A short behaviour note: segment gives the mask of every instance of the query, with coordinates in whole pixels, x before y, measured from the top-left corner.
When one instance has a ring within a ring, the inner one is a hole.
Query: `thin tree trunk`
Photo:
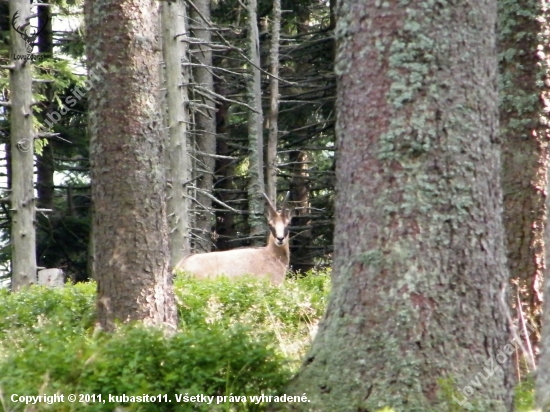
[[[278,130],[279,94],[279,84],[278,80],[279,74],[279,46],[281,18],[281,4],[280,0],[273,0],[273,18],[271,30],[270,65],[270,72],[272,76],[270,79],[270,108],[268,120],[268,137],[266,159],[267,166],[266,187],[266,193],[272,201],[276,201],[277,195],[277,152]]]
[[[204,91],[195,94],[196,98],[200,96],[201,110],[194,113],[195,123],[195,146],[199,152],[195,156],[199,161],[199,170],[194,172],[202,177],[197,180],[197,203],[195,215],[195,234],[194,238],[195,248],[198,252],[210,252],[213,244],[211,234],[214,221],[214,214],[212,210],[212,200],[207,194],[212,195],[215,163],[215,159],[212,155],[216,155],[216,128],[215,103],[212,98],[205,97],[206,90],[214,92],[214,85],[212,73],[212,50],[210,45],[211,39],[210,0],[196,0],[190,10],[190,15],[192,23],[194,37],[201,43],[195,45],[192,50],[194,59],[204,67],[197,67],[193,68],[194,83]]]
[[[338,44],[336,71],[338,78],[337,123],[337,194],[333,288],[326,313],[312,347],[297,378],[290,384],[287,392],[305,394],[311,402],[292,405],[294,410],[377,411],[385,407],[411,412],[438,411],[465,408],[497,412],[511,410],[512,381],[509,354],[515,350],[510,341],[500,293],[508,278],[505,256],[500,179],[495,40],[496,0],[463,1],[441,4],[427,10],[422,2],[376,4],[371,1],[339,1],[336,33]],[[478,378],[482,385],[468,386]],[[488,374],[482,368],[492,365]]]
[[[53,141],[49,140],[43,148],[41,153],[36,155],[36,181],[37,207],[42,209],[53,210],[54,206],[54,174],[55,170]],[[53,47],[52,16],[51,7],[38,7],[38,26],[45,28],[40,33],[37,40],[39,54],[48,58],[53,57]],[[43,85],[43,94],[46,100],[41,103],[42,111],[39,116],[40,121],[43,125],[46,114],[54,110],[53,96],[54,92],[53,86],[50,82]],[[48,217],[40,213],[37,217],[37,239],[50,237],[51,228],[50,225],[46,224]],[[40,245],[37,245],[37,264],[42,267],[45,266],[44,257],[44,252],[40,250]],[[50,4],[48,0],[42,4]]]
[[[50,140],[47,146],[43,149],[42,154],[37,155],[36,170],[37,168],[37,182],[36,186],[37,194],[37,203],[40,208],[53,209],[54,187],[54,162],[52,142]],[[51,58],[53,54],[53,36],[51,18],[52,18],[51,7],[38,7],[38,26],[45,28],[40,33],[38,37],[38,50],[41,55]],[[53,110],[53,85],[47,82],[44,86],[44,93],[46,100],[42,105],[42,114],[43,116]],[[42,4],[49,4],[48,0]]]
[[[547,266],[550,255],[550,224],[547,213],[550,207],[550,199],[547,195],[550,169],[548,167],[548,104],[541,108],[541,102],[546,102],[548,94],[549,40],[548,22],[550,17],[548,8],[546,3],[533,0],[529,4],[531,13],[510,19],[511,24],[515,19],[522,22],[527,26],[523,31],[531,34],[528,45],[521,45],[516,49],[524,51],[520,55],[525,59],[532,58],[526,62],[519,61],[518,68],[524,68],[523,64],[527,64],[530,83],[526,85],[526,91],[531,93],[529,101],[525,95],[525,102],[531,103],[528,119],[529,125],[533,125],[533,134],[527,136],[529,147],[533,148],[539,162],[536,166],[531,162],[531,169],[539,173],[545,168],[546,176],[537,175],[538,179],[530,182],[531,198],[539,201],[532,206],[540,207],[534,209],[535,215],[531,218],[537,226],[533,226],[533,237],[540,241],[540,225],[544,224],[544,236],[542,241],[545,247],[545,260],[535,262],[545,268],[543,288],[543,294],[546,298],[543,303],[541,318],[540,356],[538,360],[536,376],[536,403],[538,408],[544,412],[550,411],[550,271]],[[538,295],[532,292],[538,292],[537,284],[533,281],[540,279],[540,273],[531,272],[533,276],[530,283],[528,278],[521,278],[527,286],[524,290],[523,300],[529,303],[534,302],[538,304]],[[525,54],[525,50],[531,50],[536,44],[537,52],[536,59],[533,52]],[[540,249],[536,249],[531,252],[533,257],[540,257]],[[546,87],[541,96],[539,84],[544,84]],[[538,202],[545,198],[545,210]],[[542,192],[534,192],[535,186]],[[535,107],[536,113],[541,117],[535,117]],[[535,246],[541,246],[541,241]],[[524,87],[521,83],[517,87]],[[529,16],[528,20],[523,16]]]
[[[301,227],[311,225],[310,218],[306,216],[311,214],[309,207],[308,168],[307,162],[308,158],[306,151],[300,151],[291,151],[289,154],[289,163],[291,163],[291,175],[290,188],[292,195],[291,200],[296,209],[292,224],[296,227]],[[312,245],[312,233],[311,229],[301,230],[292,240],[291,251],[291,268],[296,271],[306,272],[314,268],[314,263],[310,252],[307,247]]]
[[[293,224],[294,227],[302,227],[310,224],[309,218],[301,216],[310,214],[309,205],[308,168],[310,167],[306,164],[308,157],[308,153],[304,150],[291,150],[288,155],[288,161],[290,165],[290,171],[291,177],[290,181],[291,199],[296,209]],[[292,238],[290,264],[292,270],[304,272],[314,267],[313,263],[309,256],[311,252],[307,248],[311,244],[311,238],[312,234],[311,230],[301,230]],[[307,126],[312,116],[311,109],[299,105],[294,111],[294,119],[292,126],[297,129]],[[310,11],[306,9],[299,14],[299,19],[297,22],[297,29],[300,34],[305,36],[309,33]],[[310,65],[303,60],[295,65],[295,73],[299,75],[306,73],[310,70]],[[286,138],[290,141],[303,138],[298,132],[296,135],[291,134]],[[306,92],[306,88],[295,87],[295,90],[300,93]]]
[[[27,56],[27,46],[21,34],[17,32],[12,25],[10,29],[11,47],[11,63],[14,67],[10,72],[10,87],[11,161],[12,169],[10,195],[12,215],[11,230],[12,262],[12,290],[16,291],[36,282],[35,206],[34,185],[34,138],[32,105],[32,78],[30,62],[25,60],[14,60],[14,56]],[[28,35],[32,33],[32,28],[26,25],[31,14],[29,1],[24,0],[10,0],[10,16],[14,17],[18,13],[15,25],[19,27],[20,32],[24,31]]]
[[[170,231],[170,261],[171,267],[175,267],[184,256],[190,253],[189,234],[190,227],[189,220],[189,205],[186,186],[190,179],[190,163],[188,153],[187,135],[189,119],[188,106],[188,82],[187,67],[182,67],[182,61],[187,61],[188,48],[187,42],[179,40],[181,35],[187,35],[186,8],[183,0],[172,2],[161,2],[161,18],[165,72],[166,102],[166,120],[168,137],[167,141],[168,149],[167,156],[169,161],[167,167],[168,194],[167,203],[168,222]]]
[[[234,189],[235,161],[227,158],[231,155],[227,142],[229,135],[229,122],[228,103],[221,101],[217,103],[216,122],[217,144],[217,153],[225,158],[221,157],[216,160],[216,181],[215,185],[217,189],[221,189],[218,194],[221,201],[225,203],[229,200],[234,200],[236,196],[229,193],[229,190]],[[230,241],[237,237],[234,222],[234,215],[232,211],[219,209],[216,213],[216,231],[217,237],[216,248],[219,250],[225,250],[232,249],[235,245]],[[226,96],[227,92],[222,82],[216,82],[216,93]]]
[[[252,242],[253,245],[261,245],[265,242],[261,235],[265,232],[264,208],[265,202],[262,194],[264,190],[263,155],[263,123],[261,93],[261,77],[260,66],[259,37],[257,21],[257,5],[256,0],[248,0],[247,6],[249,30],[249,59],[252,64],[249,64],[249,68],[250,78],[248,82],[248,86],[249,105],[256,111],[250,111],[248,121],[249,155],[249,162],[248,207],[249,212],[248,221],[250,229],[250,235],[256,237]]]
[[[545,264],[544,249],[544,224],[546,217],[545,203],[547,187],[548,149],[548,130],[547,121],[541,121],[544,111],[543,91],[548,87],[544,86],[549,66],[545,58],[540,58],[537,49],[545,46],[545,54],[548,54],[547,28],[542,19],[549,17],[539,0],[501,0],[499,4],[500,10],[499,41],[500,63],[500,112],[502,147],[502,180],[504,199],[504,217],[508,254],[508,262],[514,297],[519,289],[524,312],[531,323],[539,326],[542,306],[542,281]],[[538,334],[530,334],[534,345],[538,343]]]
[[[125,322],[140,320],[149,325],[165,325],[175,328],[177,319],[169,262],[168,228],[166,217],[166,185],[164,162],[164,142],[161,136],[161,123],[159,102],[160,52],[158,1],[150,0],[130,0],[123,2],[112,0],[86,0],[84,4],[87,33],[87,59],[91,70],[100,64],[107,71],[89,93],[93,215],[93,234],[95,238],[95,278],[98,284],[98,320],[105,330],[115,329],[116,321]]]
[[[53,209],[54,189],[54,162],[53,143],[50,141],[43,149],[41,154],[36,156],[37,158],[36,166],[37,172],[37,181],[36,185],[37,195],[37,206],[40,208],[49,209]]]

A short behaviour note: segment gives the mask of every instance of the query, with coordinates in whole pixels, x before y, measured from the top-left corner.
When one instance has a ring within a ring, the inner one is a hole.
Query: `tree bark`
[[[398,3],[344,0],[338,3],[336,36],[338,43],[336,71],[338,78],[337,123],[337,193],[333,289],[325,317],[299,376],[289,386],[289,393],[306,393],[310,402],[292,405],[295,410],[377,411],[386,406],[409,412],[449,409],[452,403],[475,405],[479,410],[502,411],[511,410],[511,380],[508,356],[495,362],[496,355],[511,348],[500,290],[508,279],[505,257],[499,159],[495,48],[496,0],[437,3],[428,9],[424,2]],[[492,374],[481,372],[491,358]],[[475,388],[466,385],[477,378],[483,383]]]
[[[217,145],[217,154],[224,156],[216,159],[216,180],[215,184],[216,188],[221,190],[218,193],[219,199],[224,203],[230,200],[234,200],[236,196],[229,192],[235,188],[233,180],[235,173],[235,161],[229,159],[231,152],[227,143],[230,131],[229,122],[229,103],[222,101],[217,102],[216,121]],[[234,245],[231,240],[236,239],[237,235],[234,223],[234,215],[232,211],[226,210],[220,207],[216,213],[216,232],[217,238],[216,245],[216,249],[221,251],[232,249]],[[221,95],[227,95],[227,91],[222,82],[217,82],[215,92]]]
[[[300,151],[291,151],[289,154],[289,163],[291,163],[291,175],[290,186],[292,203],[295,207],[295,215],[293,219],[293,226],[298,227],[311,226],[309,205],[308,168],[308,155],[306,151],[302,150]],[[304,273],[314,268],[314,263],[311,252],[307,247],[312,245],[312,233],[311,229],[301,229],[296,236],[292,239],[291,252],[291,266],[294,271],[299,271]]]
[[[194,37],[200,42],[193,47],[193,55],[195,62],[203,66],[193,68],[194,84],[202,89],[201,93],[195,93],[196,98],[200,96],[201,110],[194,113],[195,125],[194,136],[196,142],[195,146],[198,151],[195,156],[198,161],[198,169],[195,173],[201,176],[196,182],[198,190],[196,195],[197,203],[195,207],[194,239],[196,252],[210,252],[212,248],[212,227],[214,223],[214,214],[212,210],[212,200],[207,194],[212,195],[215,164],[216,146],[216,128],[215,103],[212,97],[206,97],[209,91],[214,92],[214,85],[212,73],[212,50],[210,45],[211,41],[210,0],[197,0],[190,9]]]
[[[530,163],[531,169],[540,174],[543,170],[547,173],[543,176],[537,174],[538,180],[531,181],[530,192],[531,198],[539,202],[545,199],[544,210],[538,202],[533,204],[535,215],[531,218],[534,222],[532,236],[539,241],[536,245],[540,247],[540,227],[545,221],[544,236],[542,241],[545,247],[545,255],[542,261],[535,261],[545,269],[543,289],[543,296],[547,296],[542,305],[540,349],[536,375],[536,401],[537,407],[544,412],[550,411],[550,298],[550,272],[546,264],[550,255],[550,224],[547,213],[550,206],[550,199],[547,195],[549,177],[548,160],[548,127],[547,104],[541,107],[548,97],[548,70],[549,64],[548,55],[549,39],[548,31],[549,11],[545,3],[532,0],[529,4],[529,18],[515,18],[525,24],[523,33],[529,33],[528,39],[529,43],[517,51],[531,50],[531,53],[521,54],[523,58],[518,64],[521,68],[525,67],[520,63],[527,64],[530,83],[526,85],[526,92],[531,92],[531,96],[526,96],[521,102],[530,109],[527,113],[531,115],[527,117],[534,129],[524,146],[530,147],[539,163],[535,166],[532,158]],[[540,273],[532,272],[531,282],[523,282],[527,287],[523,299],[531,303],[527,298],[536,298],[535,303],[539,303],[538,289],[535,280],[540,280]],[[532,257],[540,257],[538,248],[530,252]],[[537,56],[535,59],[532,47],[536,44]],[[539,87],[540,83],[546,86],[542,94]],[[535,117],[535,108],[539,110],[536,113],[541,117]],[[535,79],[540,80],[536,84],[532,83]],[[539,265],[535,265],[535,269],[539,269]],[[540,188],[541,192],[533,190]],[[544,83],[539,82],[543,79]]]
[[[173,269],[184,256],[190,253],[189,233],[190,229],[189,214],[189,202],[187,196],[187,185],[190,180],[190,163],[188,151],[188,126],[189,122],[188,101],[188,89],[189,77],[187,73],[188,67],[182,67],[182,61],[188,61],[188,47],[186,42],[181,40],[179,36],[188,35],[186,17],[186,4],[181,0],[173,2],[161,2],[161,23],[162,27],[164,63],[165,67],[166,105],[165,112],[168,137],[167,142],[169,149],[167,154],[168,162],[167,166],[168,194],[167,205],[168,221],[170,232],[170,264]]]
[[[249,155],[248,212],[249,210],[248,222],[250,229],[250,236],[256,237],[252,241],[252,245],[258,246],[263,245],[265,229],[264,209],[265,201],[262,195],[264,191],[263,154],[263,122],[261,94],[261,81],[259,43],[259,35],[257,21],[257,0],[248,0],[247,7],[249,39],[249,68],[250,78],[248,82],[248,89],[249,105],[256,111],[249,111],[248,125]]]
[[[53,140],[49,140],[43,148],[41,153],[36,155],[36,182],[37,204],[38,208],[54,210],[54,174],[55,170]],[[52,25],[51,21],[52,17],[51,7],[38,7],[38,26],[45,28],[39,35],[37,41],[39,55],[52,59],[53,54],[53,38]],[[45,257],[43,251],[41,251],[40,238],[51,238],[51,227],[42,223],[47,221],[50,217],[38,214],[37,219],[37,227],[36,229],[38,242],[37,247],[37,263],[41,268],[46,266]],[[45,97],[45,101],[41,102],[41,107],[42,111],[39,116],[39,121],[43,126],[46,114],[54,110],[54,104],[53,99],[54,91],[52,83],[44,83],[42,92]],[[50,4],[47,0],[43,4]]]
[[[12,290],[16,291],[28,285],[36,283],[37,278],[36,269],[35,199],[34,192],[34,139],[32,103],[32,77],[30,61],[19,59],[15,61],[15,56],[27,56],[27,46],[21,34],[16,32],[12,24],[10,28],[11,50],[11,64],[14,68],[10,70],[10,98],[11,108],[10,112],[11,154],[11,191],[10,195],[12,216],[11,217],[12,277]],[[24,31],[28,35],[32,34],[32,28],[26,25],[31,15],[30,5],[28,1],[22,0],[10,0],[10,14],[12,18],[18,13],[15,25],[19,27],[19,31]]]
[[[54,160],[52,143],[50,140],[45,148],[44,146],[42,153],[36,156],[37,182],[36,186],[37,194],[37,203],[39,208],[49,209],[53,209],[54,187]],[[37,8],[38,16],[38,27],[45,27],[38,37],[38,50],[41,55],[50,58],[53,56],[53,36],[51,20],[52,16],[51,7],[39,7]],[[43,116],[53,110],[53,86],[47,82],[44,86],[44,93],[46,100],[42,105],[42,110]],[[44,4],[49,4],[49,1],[44,1]]]
[[[500,18],[498,43],[500,58],[500,127],[502,142],[502,181],[504,200],[504,221],[507,244],[507,258],[514,298],[519,290],[523,310],[532,324],[539,326],[542,306],[542,281],[545,264],[544,249],[544,224],[546,217],[545,201],[547,188],[548,150],[548,124],[545,118],[542,94],[548,88],[544,85],[547,77],[548,63],[536,50],[544,46],[544,54],[548,55],[548,39],[541,41],[547,28],[541,19],[550,17],[539,0],[501,0],[499,4]],[[538,334],[530,334],[534,345],[538,343]]]
[[[270,77],[270,109],[268,119],[268,135],[266,159],[267,166],[266,177],[266,193],[271,200],[275,201],[277,197],[277,152],[278,130],[279,92],[279,46],[281,18],[281,4],[280,0],[273,0],[273,17],[271,30],[270,63],[270,73],[273,77]]]
[[[164,164],[164,142],[161,136],[161,125],[159,101],[160,55],[158,2],[151,0],[131,0],[123,2],[111,0],[86,0],[84,4],[87,38],[87,57],[90,70],[101,64],[106,72],[89,93],[93,216],[93,234],[95,238],[95,278],[98,284],[98,320],[105,330],[114,330],[117,321],[124,322],[140,320],[149,325],[176,326],[176,313],[169,262],[168,228],[166,217],[166,186]]]

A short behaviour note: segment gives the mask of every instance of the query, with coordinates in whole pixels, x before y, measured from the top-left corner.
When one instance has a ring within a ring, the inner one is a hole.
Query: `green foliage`
[[[74,285],[67,284],[63,289],[55,289],[35,286],[12,295],[7,289],[0,288],[0,352],[3,345],[8,341],[18,332],[34,335],[42,333],[43,329],[52,326],[59,332],[66,330],[73,334],[81,333],[92,326],[94,317],[95,306],[95,283],[83,283]]]
[[[260,280],[246,277],[232,280],[223,278],[200,280],[184,275],[178,276],[175,281],[175,291],[180,307],[180,321],[184,325],[206,327],[217,325],[225,327],[235,324],[245,325],[251,328],[254,335],[270,334],[276,340],[281,351],[297,363],[309,346],[312,334],[316,329],[318,320],[324,312],[329,292],[329,273],[310,272],[306,277],[296,280],[289,279],[279,286],[273,286],[266,280]]]
[[[139,328],[127,328],[110,339],[96,351],[97,357],[90,362],[83,376],[86,383],[85,393],[151,394],[166,393],[173,399],[175,394],[189,394],[222,395],[232,393],[242,395],[256,395],[264,392],[269,393],[282,387],[289,377],[288,373],[280,366],[283,360],[274,350],[271,344],[265,340],[251,338],[247,330],[239,328],[225,329],[213,327],[208,330],[202,329],[191,329],[168,338],[162,335],[161,331]],[[201,410],[211,410],[209,406]]]
[[[526,378],[516,385],[514,392],[514,412],[530,412],[536,409],[535,401],[535,386],[534,377],[531,375]]]
[[[176,394],[219,396],[226,395],[252,396],[275,394],[284,387],[296,366],[294,356],[311,342],[309,333],[323,313],[328,291],[328,274],[311,274],[307,278],[289,281],[279,287],[252,278],[230,282],[226,279],[201,281],[181,275],[174,281],[181,319],[180,331],[170,336],[159,330],[135,325],[124,325],[111,335],[94,329],[95,287],[94,282],[57,289],[33,287],[15,294],[0,289],[0,403],[5,411],[23,411],[24,404],[10,402],[11,394],[33,396],[58,393],[67,395],[73,393],[102,394],[106,402],[37,404],[35,411],[111,411],[122,405],[129,411],[247,411],[265,410],[265,406],[244,403],[196,404],[176,402]],[[109,401],[107,394],[134,396],[164,394],[173,402],[148,403]]]
[[[246,396],[264,393],[269,394],[282,387],[289,377],[289,372],[281,366],[283,359],[266,340],[253,339],[246,330],[239,328],[225,329],[214,327],[208,330],[193,329],[167,337],[160,330],[135,326],[124,326],[112,335],[105,334],[87,335],[72,334],[65,329],[60,331],[53,325],[42,327],[39,334],[23,342],[17,351],[12,351],[0,361],[0,386],[4,394],[22,394],[34,396],[41,394],[66,393],[81,393],[137,396],[145,394],[166,394],[173,404],[162,403],[148,404],[130,403],[128,410],[162,411],[167,410],[213,410],[211,405],[199,405],[195,408],[188,404],[177,405],[175,394],[204,394],[209,396],[233,393]],[[84,408],[91,411],[112,411],[119,403],[108,402],[104,403],[91,403]],[[78,410],[78,404],[74,409],[67,402],[50,406],[41,403],[36,410]],[[24,409],[20,404],[10,405],[10,398],[5,396],[3,402],[15,411]]]
[[[457,386],[453,378],[443,378],[438,380],[439,388],[439,393],[440,399],[446,403],[447,407],[444,412],[460,412],[466,410],[470,410],[466,406],[471,404],[467,403],[462,406],[458,404],[455,400],[455,398],[462,402],[464,396],[458,391]]]
[[[465,411],[474,412],[487,412],[494,409],[494,406],[483,405],[481,401],[475,399],[475,397],[465,398],[465,396],[458,388],[455,379],[451,378],[443,378],[438,380],[439,388],[439,394],[440,400],[444,402],[445,407],[432,412],[461,412]],[[515,412],[533,412],[530,407],[526,409],[514,409]],[[515,404],[518,405],[516,398]],[[527,400],[527,396],[523,398]],[[531,392],[531,397],[534,395]]]

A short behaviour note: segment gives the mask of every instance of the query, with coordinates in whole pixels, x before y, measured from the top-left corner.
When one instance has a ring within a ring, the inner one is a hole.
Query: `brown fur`
[[[190,255],[185,258],[175,267],[193,274],[200,279],[225,275],[231,278],[242,276],[247,274],[260,277],[267,277],[275,284],[279,284],[284,281],[289,263],[290,254],[288,233],[284,237],[284,229],[290,224],[291,214],[286,207],[288,197],[287,193],[281,212],[277,212],[266,196],[269,219],[268,223],[280,238],[285,237],[281,245],[271,232],[267,246],[256,248],[245,248],[226,251]]]

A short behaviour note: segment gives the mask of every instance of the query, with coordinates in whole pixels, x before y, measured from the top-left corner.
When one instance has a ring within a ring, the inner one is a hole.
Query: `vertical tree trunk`
[[[511,409],[511,381],[508,355],[502,353],[512,349],[500,300],[500,289],[508,280],[505,256],[499,162],[495,34],[496,0],[462,1],[428,6],[422,2],[399,3],[343,0],[339,2],[336,33],[338,44],[336,71],[338,78],[337,125],[337,193],[333,289],[326,314],[303,368],[289,388],[293,393],[306,393],[311,402],[297,405],[297,410],[377,411],[386,406],[409,412],[449,410],[456,398],[456,408],[474,405],[479,410],[499,412]],[[483,383],[475,388],[468,386],[477,377]],[[489,374],[482,370],[492,364]]]
[[[544,119],[544,101],[542,96],[549,66],[547,60],[536,51],[544,46],[544,54],[548,55],[548,39],[546,23],[542,23],[550,18],[539,0],[501,0],[499,4],[500,18],[499,30],[500,112],[502,147],[502,182],[504,198],[504,221],[507,244],[508,262],[514,298],[518,287],[524,311],[529,321],[538,326],[542,303],[542,281],[545,264],[544,251],[544,222],[546,218],[545,202],[547,189],[548,147],[548,123]],[[533,345],[537,343],[538,334],[531,334]]]
[[[98,284],[98,318],[103,328],[113,330],[116,320],[123,322],[142,320],[146,324],[176,326],[176,313],[169,266],[168,228],[166,218],[166,186],[164,164],[164,143],[160,132],[159,84],[160,54],[158,2],[151,0],[131,0],[123,2],[112,0],[85,0],[85,13],[87,36],[87,57],[90,70],[100,63],[108,71],[89,93],[93,213],[93,232],[95,239],[95,278]]]
[[[39,208],[49,209],[53,209],[54,187],[54,160],[52,142],[50,141],[37,158],[36,166],[37,172],[37,182],[36,186],[37,194],[37,203]],[[53,53],[53,36],[51,19],[52,19],[51,7],[43,7],[38,7],[38,27],[45,27],[38,37],[38,52],[43,56],[52,57]],[[53,85],[47,82],[44,86],[44,93],[46,100],[42,105],[42,114],[44,115],[53,109]],[[49,4],[48,0],[43,4]]]
[[[37,207],[41,209],[48,209],[52,210],[54,207],[54,173],[55,171],[53,141],[51,139],[43,148],[41,153],[36,155],[36,181]],[[39,54],[51,59],[53,55],[53,47],[52,16],[51,7],[41,6],[37,9],[38,15],[38,26],[45,28],[40,33],[37,40]],[[41,104],[42,112],[38,115],[40,123],[43,125],[46,114],[54,110],[53,96],[54,92],[53,86],[50,82],[43,85],[43,93],[46,99]],[[43,224],[49,219],[40,213],[37,217],[37,239],[50,237],[50,225]],[[40,251],[40,246],[37,244],[37,262],[38,266],[45,266],[44,253]],[[49,5],[48,0],[41,4]]]
[[[188,82],[187,67],[182,67],[182,62],[188,61],[188,50],[187,42],[181,41],[180,36],[187,35],[186,7],[184,1],[180,0],[173,2],[161,2],[161,18],[165,72],[166,102],[165,111],[168,137],[167,142],[169,149],[167,155],[168,159],[167,172],[168,188],[167,209],[170,234],[170,259],[171,267],[175,267],[184,256],[190,253],[189,234],[190,229],[189,218],[189,202],[187,196],[187,185],[190,179],[190,164],[188,152],[188,138],[187,134],[189,121],[188,104]]]
[[[540,342],[540,354],[537,365],[536,380],[536,405],[539,410],[543,412],[550,412],[550,298],[550,277],[548,268],[545,272],[543,291],[545,297],[542,310],[542,330]],[[550,222],[547,218],[545,226],[545,235],[544,240],[545,244],[546,262],[550,254]],[[550,197],[546,198],[546,205],[547,211],[550,206]]]
[[[201,96],[201,110],[195,113],[195,147],[200,151],[196,155],[201,170],[196,172],[203,177],[197,180],[197,203],[195,217],[195,247],[198,252],[211,252],[212,244],[211,230],[214,222],[212,209],[212,200],[207,194],[212,195],[215,163],[216,145],[216,128],[215,103],[208,93],[214,91],[214,85],[212,73],[211,25],[210,18],[210,0],[197,0],[190,9],[194,37],[200,42],[193,49],[193,58],[204,67],[194,67],[193,72],[195,85],[198,86],[196,96]]]
[[[228,102],[219,101],[217,105],[216,120],[217,146],[217,154],[223,156],[216,160],[216,181],[215,186],[219,190],[218,195],[221,201],[225,203],[229,200],[234,200],[235,196],[229,192],[234,188],[233,176],[235,175],[235,162],[228,158],[231,154],[227,141],[229,137],[229,121]],[[235,239],[237,236],[234,224],[234,213],[228,210],[219,209],[216,213],[216,232],[217,236],[216,248],[219,250],[225,250],[232,249],[232,244],[230,240]],[[227,91],[222,82],[216,82],[216,93],[223,95],[227,95]]]
[[[525,142],[522,146],[531,148],[531,155],[541,163],[533,164],[533,158],[530,159],[530,170],[537,174],[530,183],[528,199],[536,200],[532,205],[534,214],[531,218],[533,225],[532,239],[539,241],[532,246],[540,246],[540,226],[545,221],[544,235],[543,242],[545,246],[545,259],[541,260],[539,248],[532,250],[529,256],[538,258],[535,265],[529,260],[527,268],[532,269],[539,269],[540,265],[545,268],[543,290],[544,299],[541,318],[540,356],[538,360],[536,378],[536,399],[537,407],[544,412],[550,411],[550,271],[547,265],[550,255],[550,225],[547,212],[550,207],[550,199],[547,195],[549,177],[548,160],[548,124],[547,105],[541,108],[541,102],[547,102],[548,91],[546,87],[540,99],[535,100],[539,95],[541,91],[538,86],[542,84],[548,87],[549,46],[548,29],[549,11],[546,3],[533,0],[528,2],[529,10],[528,18],[517,16],[514,20],[510,18],[507,22],[519,21],[525,26],[522,38],[526,37],[528,44],[524,45],[518,45],[517,50],[531,50],[531,53],[520,53],[523,58],[518,63],[518,69],[527,67],[526,77],[530,82],[525,85],[518,82],[517,87],[526,87],[526,93],[531,93],[520,101],[527,107],[527,126],[531,126],[533,130],[532,134],[525,136],[521,136]],[[522,273],[532,277],[520,277],[521,285],[525,285],[523,300],[538,309],[533,303],[539,304],[536,281],[540,280],[540,273],[533,271]],[[537,47],[537,59],[532,51],[535,43]],[[545,209],[541,208],[540,201],[545,198]],[[542,170],[546,170],[546,175],[540,176]],[[524,170],[525,165],[520,165],[520,170]],[[509,91],[519,93],[518,89]],[[530,36],[525,36],[525,31]],[[534,80],[539,80],[535,85]],[[518,110],[518,115],[523,111]],[[541,192],[534,190],[539,188]]]
[[[252,242],[253,245],[260,245],[264,243],[264,239],[260,235],[265,232],[265,228],[264,209],[265,201],[262,195],[264,188],[263,157],[263,123],[261,93],[261,73],[260,68],[259,37],[257,21],[257,4],[256,0],[248,0],[247,7],[248,17],[249,45],[249,69],[250,77],[248,82],[248,86],[249,105],[256,111],[250,111],[248,121],[249,155],[249,170],[248,199],[249,203],[248,210],[249,212],[248,221],[250,228],[250,235],[256,237]]]
[[[311,213],[309,207],[308,168],[307,162],[308,158],[306,150],[299,151],[291,151],[289,154],[289,163],[291,163],[291,175],[290,188],[292,195],[291,199],[296,209],[292,225],[299,228],[310,225],[310,220],[308,216]],[[312,245],[312,231],[309,229],[298,229],[299,231],[296,237],[292,238],[291,253],[291,266],[293,270],[298,271],[305,272],[311,269],[315,266],[308,246]]]
[[[37,195],[37,206],[40,208],[49,209],[53,209],[54,189],[54,154],[51,140],[43,149],[41,154],[36,156],[37,158],[36,166],[37,172],[37,181],[36,185]]]
[[[268,137],[266,159],[267,166],[266,187],[266,193],[272,201],[276,201],[277,195],[277,152],[278,130],[279,92],[279,84],[278,80],[279,74],[279,46],[281,18],[281,4],[280,0],[273,0],[273,18],[271,30],[270,65],[270,72],[272,76],[270,79],[270,108],[268,120]]]
[[[11,164],[12,168],[10,197],[12,214],[11,239],[12,253],[12,288],[15,292],[23,287],[36,282],[36,261],[35,228],[34,163],[34,138],[32,105],[32,78],[30,61],[22,60],[14,60],[16,55],[27,56],[26,44],[21,34],[16,32],[12,25],[10,29],[11,49],[11,63],[14,67],[10,72],[10,84]],[[19,31],[25,31],[26,35],[32,34],[32,28],[26,25],[31,14],[29,2],[24,0],[10,0],[10,14],[12,18],[18,13],[15,25],[19,27]]]

